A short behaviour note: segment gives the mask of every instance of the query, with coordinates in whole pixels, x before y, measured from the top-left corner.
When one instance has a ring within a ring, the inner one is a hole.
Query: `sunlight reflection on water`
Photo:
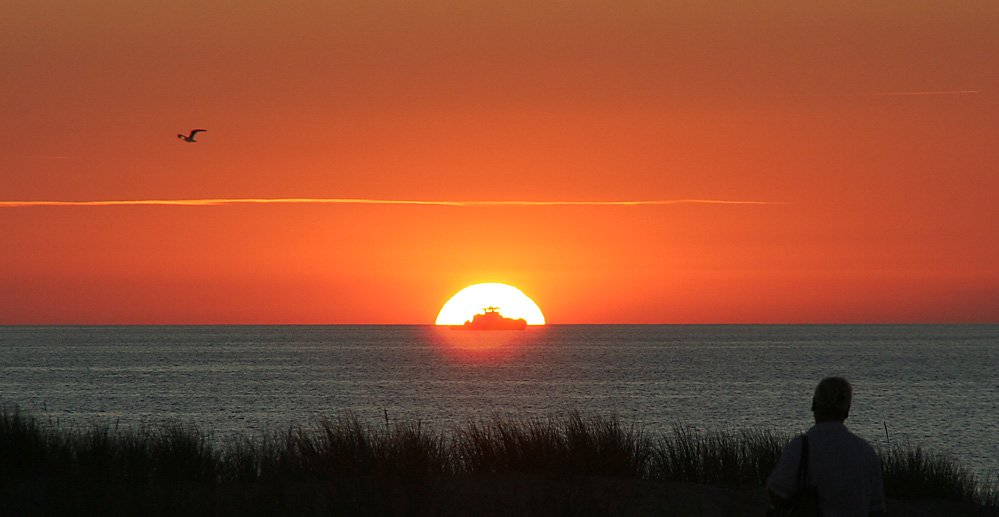
[[[522,355],[540,342],[545,335],[545,326],[529,326],[523,330],[492,331],[488,330],[453,330],[448,326],[428,326],[428,333],[425,337],[439,353],[451,360],[462,362],[485,363],[502,362]]]

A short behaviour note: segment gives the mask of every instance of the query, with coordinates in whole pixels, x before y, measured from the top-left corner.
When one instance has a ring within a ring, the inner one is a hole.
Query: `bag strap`
[[[802,436],[801,453],[797,476],[799,484],[799,489],[806,487],[808,465],[809,455],[809,451],[807,435],[803,434]]]

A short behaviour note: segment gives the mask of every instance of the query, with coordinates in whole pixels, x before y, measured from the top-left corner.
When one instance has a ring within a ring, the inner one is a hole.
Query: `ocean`
[[[811,426],[810,400],[814,386],[825,376],[842,375],[854,385],[854,405],[847,427],[875,444],[906,443],[951,456],[981,474],[999,472],[999,325],[551,325],[519,331],[457,331],[429,326],[332,326],[0,326],[0,404],[9,409],[15,406],[68,429],[98,423],[130,428],[176,421],[191,423],[219,438],[283,431],[290,425],[310,426],[318,418],[353,414],[374,425],[389,420],[414,421],[445,431],[468,423],[500,417],[545,418],[578,409],[583,415],[615,416],[654,434],[678,425],[709,431],[760,429],[797,433]]]

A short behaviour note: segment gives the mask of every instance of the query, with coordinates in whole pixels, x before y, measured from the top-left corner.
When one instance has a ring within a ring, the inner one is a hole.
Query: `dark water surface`
[[[428,326],[130,326],[36,327],[0,326],[0,401],[69,427],[97,422],[133,426],[180,420],[220,435],[284,430],[291,423],[309,425],[316,417],[355,413],[364,421],[419,420],[441,430],[496,415],[546,416],[573,409],[594,415],[616,416],[654,432],[678,423],[712,431],[757,428],[796,432],[810,427],[809,401],[816,382],[826,375],[843,375],[854,383],[855,401],[848,427],[873,442],[884,444],[886,423],[892,440],[905,441],[951,455],[982,473],[999,467],[999,325],[553,325],[512,332],[466,332]]]

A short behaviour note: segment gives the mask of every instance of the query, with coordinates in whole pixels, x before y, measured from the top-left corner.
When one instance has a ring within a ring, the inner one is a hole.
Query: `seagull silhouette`
[[[186,136],[182,134],[178,134],[177,137],[185,142],[196,143],[195,137],[196,133],[201,132],[205,132],[205,129],[195,129],[190,132],[190,134]]]

